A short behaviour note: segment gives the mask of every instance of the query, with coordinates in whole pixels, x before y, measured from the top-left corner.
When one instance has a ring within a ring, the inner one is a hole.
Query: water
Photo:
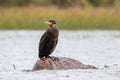
[[[0,80],[48,80],[73,80],[120,80],[120,64],[119,60],[120,58],[120,31],[101,31],[97,30],[93,31],[64,31],[60,31],[59,41],[57,46],[55,50],[52,54],[54,56],[62,56],[73,58],[78,60],[85,64],[90,64],[95,66],[99,68],[98,70],[55,70],[53,71],[45,70],[34,72],[24,72],[21,70],[31,70],[38,58],[38,46],[40,38],[44,32],[45,31],[29,31],[21,30],[19,31],[0,31]]]

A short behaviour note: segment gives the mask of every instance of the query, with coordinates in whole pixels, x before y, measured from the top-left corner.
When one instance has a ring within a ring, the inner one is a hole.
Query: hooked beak
[[[52,25],[52,23],[47,21],[46,20],[45,24]]]

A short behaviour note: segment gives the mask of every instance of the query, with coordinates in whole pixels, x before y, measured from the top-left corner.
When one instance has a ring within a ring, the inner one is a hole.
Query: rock
[[[97,69],[95,66],[82,64],[82,63],[76,60],[70,58],[62,57],[52,57],[50,58],[46,58],[45,61],[41,60],[37,60],[37,61],[33,68],[33,71],[46,69],[49,70],[62,70],[75,69]]]

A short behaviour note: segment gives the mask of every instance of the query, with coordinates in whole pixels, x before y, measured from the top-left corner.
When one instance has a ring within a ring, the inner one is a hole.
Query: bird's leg
[[[40,60],[45,61],[46,61],[46,57],[45,56],[41,58],[40,59]]]
[[[40,60],[45,61],[49,58],[50,59],[54,60],[54,57],[50,56],[46,56],[48,57],[44,56],[40,58]]]

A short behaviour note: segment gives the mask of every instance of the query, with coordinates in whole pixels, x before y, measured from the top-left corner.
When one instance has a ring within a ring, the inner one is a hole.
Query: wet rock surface
[[[39,60],[41,59],[37,60],[37,61],[32,70],[34,71],[39,70],[47,69],[48,70],[61,70],[76,69],[98,69],[96,67],[91,65],[87,65],[82,63],[77,60],[71,58],[61,57],[50,57],[52,58],[47,58],[44,60]]]

